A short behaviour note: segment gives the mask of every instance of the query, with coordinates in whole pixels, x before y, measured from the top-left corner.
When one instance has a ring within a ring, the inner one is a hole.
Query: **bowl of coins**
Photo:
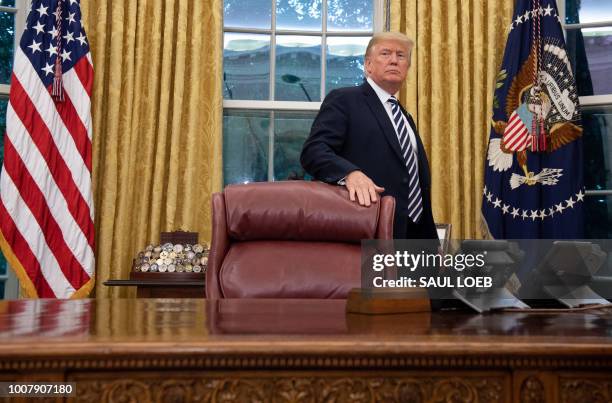
[[[133,268],[133,272],[138,273],[198,273],[205,274],[208,262],[209,248],[208,244],[204,243],[197,243],[193,244],[185,243],[175,243],[168,242],[157,245],[149,244],[142,251],[138,252],[134,260]]]

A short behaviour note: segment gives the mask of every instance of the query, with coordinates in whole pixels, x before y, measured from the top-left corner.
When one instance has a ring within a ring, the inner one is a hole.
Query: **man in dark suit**
[[[431,209],[429,166],[426,155],[413,120],[394,96],[399,90],[407,75],[410,64],[413,42],[401,33],[384,32],[374,35],[367,47],[365,58],[366,81],[360,86],[333,90],[327,95],[313,124],[310,135],[302,148],[301,163],[305,170],[318,180],[346,186],[351,200],[365,206],[377,202],[379,194],[395,196],[396,202],[394,234],[395,239],[438,239]]]

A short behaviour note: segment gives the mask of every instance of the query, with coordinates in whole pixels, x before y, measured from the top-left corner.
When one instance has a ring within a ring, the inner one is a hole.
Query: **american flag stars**
[[[560,17],[554,11],[554,7],[553,9],[549,4],[546,8],[540,7],[526,12],[525,14],[517,16],[515,20],[510,24],[510,31],[517,27],[521,24],[529,22],[530,18],[538,16],[548,16],[556,18],[561,22]]]
[[[40,45],[41,47],[42,42],[36,42],[36,40],[33,40],[31,45],[28,46],[28,48],[32,49],[32,52],[35,53],[38,51],[41,51]]]
[[[62,65],[62,71],[67,71],[73,66],[73,62],[89,52],[89,45],[81,23],[80,8],[77,0],[63,0],[61,16],[56,8],[57,2],[49,0],[43,0],[30,16],[23,35],[28,37],[28,45],[24,52],[34,66],[40,66],[39,76],[46,85],[50,84],[53,77],[53,70],[47,67],[55,65],[55,57],[61,57]],[[57,37],[61,35],[61,50],[58,51]],[[58,27],[58,17],[61,21]]]
[[[39,8],[36,10],[39,14],[40,17],[48,15],[47,11],[48,9],[48,7],[45,7],[41,4]]]

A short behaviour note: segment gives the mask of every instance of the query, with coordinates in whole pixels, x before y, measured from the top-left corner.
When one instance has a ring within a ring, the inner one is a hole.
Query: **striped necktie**
[[[388,101],[391,105],[394,123],[401,150],[408,172],[409,185],[408,208],[408,216],[414,223],[418,222],[423,212],[421,189],[419,182],[417,166],[417,158],[408,135],[408,131],[402,111],[396,98],[393,95]]]

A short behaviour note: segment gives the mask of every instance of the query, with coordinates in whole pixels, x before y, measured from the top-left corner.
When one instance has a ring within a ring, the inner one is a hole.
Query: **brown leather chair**
[[[346,188],[317,182],[288,181],[284,182],[267,182],[227,186],[223,193],[214,193],[212,203],[212,241],[206,279],[207,297],[212,299],[227,298],[346,298],[349,290],[360,285],[361,248],[359,243],[363,239],[392,239],[395,202],[389,195],[367,209],[349,200]]]

